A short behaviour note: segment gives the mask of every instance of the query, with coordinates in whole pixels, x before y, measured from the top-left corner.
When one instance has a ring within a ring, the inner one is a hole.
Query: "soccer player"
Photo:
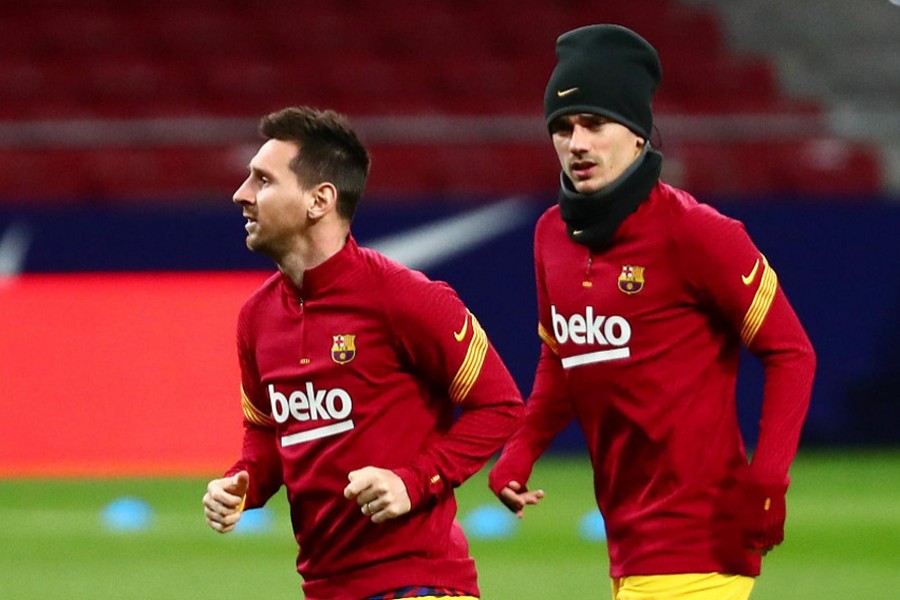
[[[556,435],[575,417],[585,434],[594,473],[595,496],[606,523],[614,600],[652,599],[743,599],[749,597],[763,554],[782,541],[789,467],[795,455],[810,396],[816,360],[811,345],[780,284],[774,268],[750,239],[743,225],[660,180],[662,156],[651,147],[652,97],[662,75],[656,50],[634,31],[618,26],[597,24],[568,32],[557,38],[557,59],[544,95],[546,123],[562,167],[560,202],[546,211],[535,227],[534,245],[541,352],[523,426],[506,445],[488,480],[492,490],[521,518],[525,506],[539,503],[544,491],[526,487],[533,465]],[[761,360],[766,374],[757,448],[748,462],[737,419],[735,388],[741,344]]]
[[[307,600],[353,600],[422,597],[478,597],[476,569],[456,516],[454,489],[481,467],[518,426],[525,409],[516,385],[479,324],[451,288],[356,244],[349,229],[369,171],[369,154],[341,115],[297,106],[264,116],[259,127],[266,140],[249,163],[249,174],[232,199],[244,211],[247,248],[271,258],[279,269],[246,302],[239,314],[237,336],[241,376],[244,434],[242,456],[221,478],[211,481],[203,500],[207,524],[223,533],[233,529],[244,509],[262,506],[282,485],[286,487],[294,533],[300,547],[296,564]]]

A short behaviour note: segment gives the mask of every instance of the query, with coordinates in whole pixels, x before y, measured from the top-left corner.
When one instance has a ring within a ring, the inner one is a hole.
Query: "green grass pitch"
[[[203,523],[200,499],[205,489],[205,479],[33,480],[0,480],[0,599],[144,599],[300,598],[300,580],[293,569],[295,549],[281,493],[271,503],[274,524],[268,533],[218,535]],[[753,600],[845,600],[849,598],[892,598],[900,587],[900,451],[802,452],[793,467],[786,542],[767,557],[753,595]],[[589,470],[586,459],[549,457],[538,463],[532,482],[548,492],[540,507],[531,507],[513,536],[502,540],[472,540],[471,549],[478,564],[484,600],[535,600],[558,597],[610,598],[605,548],[602,543],[585,541],[578,534],[578,521],[593,508]],[[143,498],[154,508],[154,518],[146,530],[130,533],[113,532],[104,527],[99,513],[111,500],[125,496]],[[459,490],[460,518],[477,506],[495,502],[486,487],[484,470]]]

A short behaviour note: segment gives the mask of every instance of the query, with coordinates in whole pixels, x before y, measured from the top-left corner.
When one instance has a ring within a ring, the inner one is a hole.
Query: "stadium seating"
[[[370,191],[387,197],[398,194],[547,193],[555,188],[557,168],[540,123],[543,87],[554,62],[552,46],[558,33],[589,22],[617,22],[637,29],[660,50],[665,76],[655,106],[661,124],[667,115],[736,116],[752,124],[757,115],[797,116],[804,125],[791,132],[798,148],[829,146],[843,157],[834,163],[815,159],[815,152],[792,151],[779,136],[758,130],[752,142],[721,134],[711,138],[684,127],[673,140],[660,128],[664,152],[696,194],[778,192],[819,193],[824,185],[843,192],[877,192],[881,184],[878,159],[872,147],[828,136],[824,120],[810,128],[820,111],[816,102],[785,97],[769,57],[732,53],[715,11],[668,0],[612,3],[554,0],[443,0],[419,4],[357,0],[344,2],[275,0],[261,4],[240,0],[133,1],[95,0],[24,0],[5,8],[0,28],[0,153],[10,161],[2,167],[5,199],[93,197],[103,200],[153,196],[161,199],[226,193],[241,180],[253,135],[219,135],[215,141],[178,140],[164,144],[113,144],[91,138],[91,123],[114,122],[125,132],[129,119],[252,118],[287,104],[307,104],[336,108],[362,124],[379,116],[532,115],[536,123],[511,144],[515,131],[460,143],[410,137],[401,121],[394,135],[370,140],[375,156]],[[61,138],[24,139],[20,125],[46,121],[84,120],[83,134]],[[32,169],[27,178],[14,164]]]
[[[814,4],[776,0],[755,0],[751,2],[734,2],[730,0],[684,0],[692,5],[717,11],[731,48],[745,53],[765,53],[772,58],[782,92],[797,98],[814,98],[827,108],[827,130],[840,139],[862,142],[878,148],[884,164],[881,168],[884,189],[896,195],[900,191],[900,92],[900,71],[897,67],[897,57],[900,53],[900,7],[896,1],[850,2],[843,0],[820,0]]]

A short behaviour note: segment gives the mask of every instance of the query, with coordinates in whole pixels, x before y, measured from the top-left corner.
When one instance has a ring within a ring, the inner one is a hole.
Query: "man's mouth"
[[[589,178],[593,169],[597,165],[592,161],[582,161],[571,162],[570,166],[570,170],[573,177],[579,179],[585,179]]]

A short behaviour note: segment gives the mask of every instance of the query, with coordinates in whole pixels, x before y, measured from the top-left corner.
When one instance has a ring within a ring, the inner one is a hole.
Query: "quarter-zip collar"
[[[339,285],[344,275],[351,271],[359,253],[359,248],[352,234],[348,234],[347,241],[339,251],[317,266],[304,271],[302,288],[298,288],[288,276],[282,273],[281,278],[286,290],[301,303],[311,300],[326,294]]]

